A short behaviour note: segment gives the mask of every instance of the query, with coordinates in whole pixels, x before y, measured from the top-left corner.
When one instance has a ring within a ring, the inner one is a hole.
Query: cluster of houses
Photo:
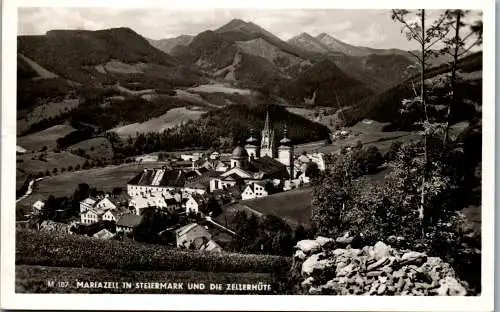
[[[194,193],[203,194],[207,192],[224,191],[238,188],[241,195],[238,199],[247,200],[267,196],[272,192],[289,190],[309,182],[309,178],[306,174],[307,165],[315,162],[319,170],[325,170],[325,161],[322,153],[295,155],[293,142],[288,138],[286,126],[283,130],[283,138],[275,144],[275,134],[270,125],[269,114],[267,114],[265,124],[261,134],[260,142],[252,135],[254,131],[250,130],[250,136],[244,145],[236,147],[231,154],[222,154],[216,151],[208,155],[199,152],[180,155],[180,160],[169,166],[175,170],[167,171],[161,169],[146,171],[128,183],[127,189],[130,196],[138,196],[153,192],[165,193],[180,187],[188,193]]]
[[[274,192],[287,191],[310,181],[306,174],[308,164],[315,163],[319,170],[325,170],[323,153],[295,155],[293,145],[287,134],[286,126],[283,131],[283,138],[275,144],[274,131],[271,127],[268,113],[259,143],[251,131],[245,145],[235,147],[231,154],[221,154],[216,152],[206,155],[199,153],[181,155],[181,160],[174,165],[142,170],[128,182],[126,188],[127,200],[126,204],[116,202],[113,196],[106,195],[95,198],[87,198],[80,202],[80,224],[89,225],[103,221],[113,221],[116,225],[116,233],[131,233],[143,220],[143,212],[151,208],[165,214],[194,215],[211,220],[209,202],[215,200],[220,203],[254,199],[267,196]],[[194,248],[200,250],[220,251],[221,249],[213,239],[206,227],[194,222],[183,226],[178,225],[167,230],[175,234],[176,243],[178,248]],[[95,234],[96,238],[109,239],[115,235],[105,229]],[[37,210],[43,209],[43,202],[38,202],[33,206]],[[142,162],[152,161],[150,156],[145,156],[137,161]]]

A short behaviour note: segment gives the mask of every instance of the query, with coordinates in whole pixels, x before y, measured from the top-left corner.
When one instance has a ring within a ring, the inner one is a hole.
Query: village
[[[180,154],[178,159],[166,162],[162,167],[146,168],[147,163],[158,163],[158,155],[148,155],[135,158],[139,173],[129,181],[124,181],[125,192],[99,193],[79,201],[79,221],[74,220],[67,223],[44,220],[38,225],[39,229],[57,229],[74,234],[80,234],[99,239],[117,239],[130,238],[135,239],[140,228],[164,242],[177,248],[221,252],[223,249],[214,237],[221,233],[226,236],[236,236],[236,232],[225,224],[219,224],[213,218],[224,211],[225,206],[307,186],[312,176],[325,169],[325,162],[323,153],[311,153],[303,152],[299,155],[295,154],[293,142],[288,138],[286,126],[281,130],[281,138],[276,145],[274,129],[270,126],[270,118],[268,113],[259,143],[250,129],[251,134],[244,144],[238,144],[230,154],[214,151],[210,153],[197,152]],[[32,218],[43,214],[47,202],[38,199],[33,205]],[[93,228],[90,232],[84,228]]]

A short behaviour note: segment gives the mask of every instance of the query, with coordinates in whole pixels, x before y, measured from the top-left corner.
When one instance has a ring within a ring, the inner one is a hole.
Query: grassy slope
[[[49,100],[45,102],[41,103],[37,106],[29,110],[23,111],[18,111],[17,120],[17,133],[19,134],[29,129],[30,126],[34,124],[43,119],[56,117],[62,114],[78,107],[79,103],[79,99],[65,99],[61,100]]]
[[[36,193],[45,195],[46,196],[53,195],[57,197],[60,196],[70,196],[80,183],[87,183],[99,189],[107,191],[111,191],[113,187],[125,187],[127,182],[140,171],[143,170],[134,164],[122,164],[124,165],[110,166],[103,168],[97,168],[72,172],[67,172],[56,176],[48,177],[38,183]]]
[[[183,124],[190,120],[196,120],[202,116],[205,111],[203,110],[196,110],[188,109],[185,107],[171,109],[164,114],[160,116],[152,118],[142,123],[132,123],[109,130],[116,132],[118,135],[123,137],[134,136],[138,133],[160,132],[160,133],[167,129]]]
[[[294,228],[301,224],[301,225],[308,229],[311,225],[310,215],[311,213],[311,188],[304,188],[276,194],[261,198],[250,200],[241,201],[235,204],[230,205],[223,208],[223,213],[216,218],[219,223],[227,226],[232,229],[232,224],[237,211],[246,211],[247,213],[268,214],[279,216],[292,227]]]
[[[53,148],[57,146],[57,140],[76,130],[72,126],[66,125],[56,125],[42,131],[21,137],[17,138],[17,144],[23,147],[28,150],[32,150],[37,151],[45,145],[49,149]]]
[[[43,157],[41,161],[38,157],[39,153],[35,154],[26,154],[17,157],[23,160],[22,162],[17,164],[17,168],[18,168],[26,172],[36,173],[41,171],[44,172],[47,170],[51,171],[56,167],[60,172],[61,168],[66,168],[70,166],[74,167],[79,164],[81,166],[85,162],[85,158],[78,156],[66,151],[63,151],[59,153],[51,152],[50,151],[46,153],[46,157]]]
[[[93,159],[102,159],[100,158],[111,159],[114,153],[111,145],[108,139],[104,137],[98,137],[94,138],[88,140],[82,141],[76,144],[69,146],[68,150],[73,152],[79,149],[84,150],[86,154],[90,156]]]

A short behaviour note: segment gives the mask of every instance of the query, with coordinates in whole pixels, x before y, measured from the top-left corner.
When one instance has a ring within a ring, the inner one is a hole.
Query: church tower
[[[274,130],[271,128],[269,120],[269,111],[267,111],[265,123],[264,128],[262,131],[261,141],[260,156],[261,157],[268,156],[272,158],[274,157]]]
[[[288,132],[286,127],[285,125],[283,138],[280,141],[280,145],[278,148],[278,160],[283,164],[286,166],[290,176],[290,180],[294,178],[294,164],[293,159],[294,149],[291,140],[288,138],[287,133]]]
[[[253,137],[253,129],[250,129],[250,136],[246,141],[247,144],[245,146],[246,151],[249,156],[249,160],[251,160],[258,157],[258,152],[257,139]]]

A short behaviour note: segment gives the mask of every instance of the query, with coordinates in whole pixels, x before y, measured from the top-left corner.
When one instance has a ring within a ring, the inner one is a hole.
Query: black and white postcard
[[[494,1],[344,2],[295,1],[232,3],[228,1],[135,2],[5,1],[3,15],[2,96],[2,308],[96,309],[343,310],[493,310],[494,136]]]

